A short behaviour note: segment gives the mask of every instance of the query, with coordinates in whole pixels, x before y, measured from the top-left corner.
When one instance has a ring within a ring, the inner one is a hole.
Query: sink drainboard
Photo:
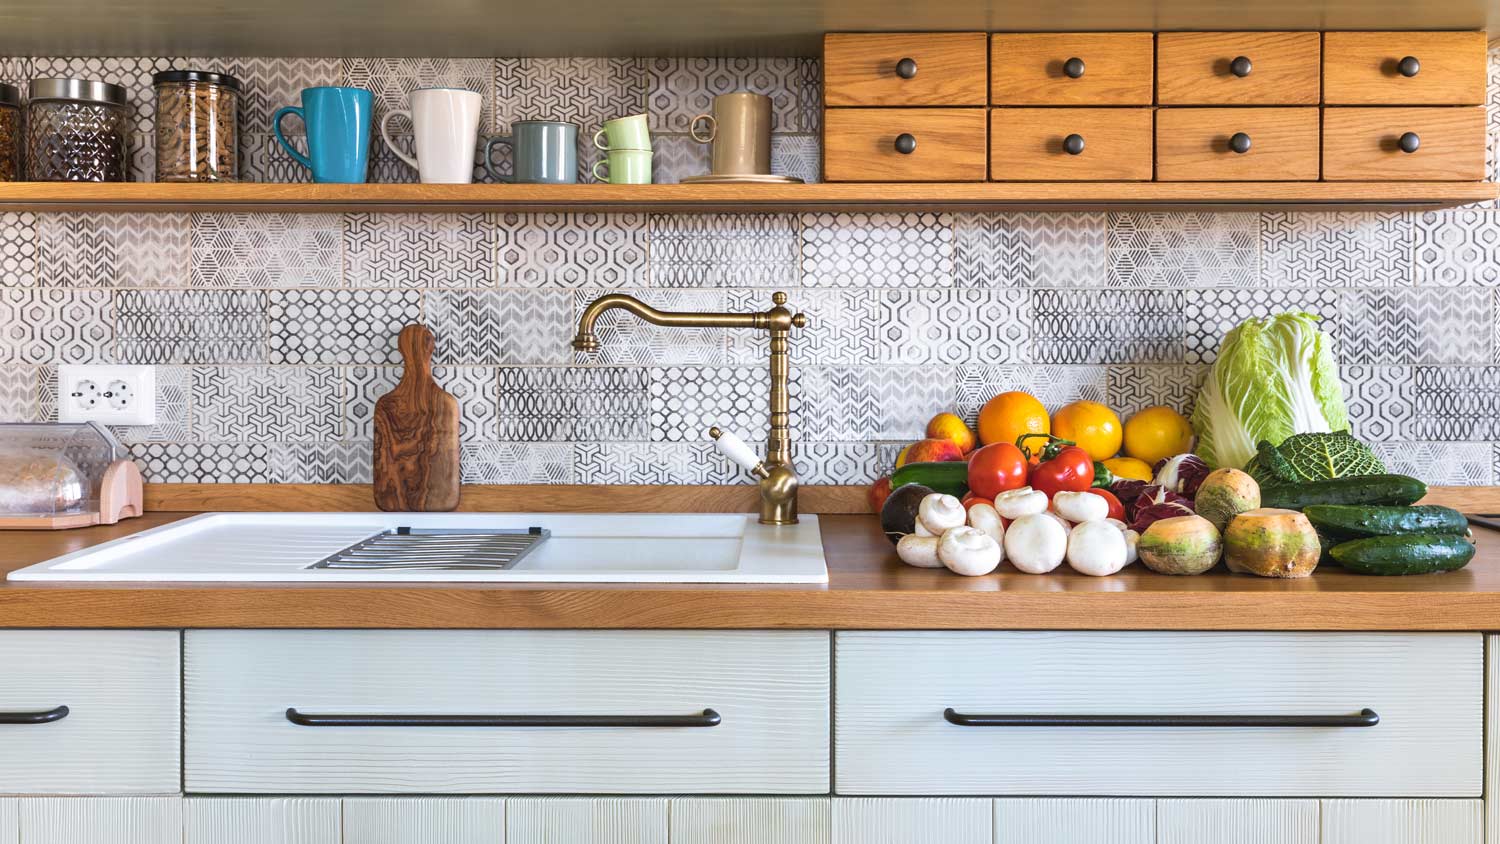
[[[403,570],[461,569],[502,570],[511,568],[550,536],[550,531],[539,527],[523,529],[431,529],[398,527],[374,535],[332,554],[309,567],[326,569]]]

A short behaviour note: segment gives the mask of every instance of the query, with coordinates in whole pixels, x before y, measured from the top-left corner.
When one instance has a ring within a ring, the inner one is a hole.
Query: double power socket
[[[66,423],[95,422],[106,425],[154,425],[156,420],[155,408],[156,400],[155,367],[147,365],[64,365],[58,365],[57,399],[58,421]]]

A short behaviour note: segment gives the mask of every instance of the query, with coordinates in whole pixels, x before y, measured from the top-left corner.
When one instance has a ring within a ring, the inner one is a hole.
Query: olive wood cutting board
[[[377,399],[374,415],[373,491],[376,504],[383,511],[450,511],[458,506],[460,495],[459,409],[456,399],[437,385],[432,375],[433,333],[423,324],[409,324],[401,330],[398,343],[404,362],[403,377],[394,389]]]

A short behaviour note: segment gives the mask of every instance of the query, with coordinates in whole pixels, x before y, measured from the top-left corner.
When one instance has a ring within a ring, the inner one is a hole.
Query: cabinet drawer
[[[990,169],[993,181],[1058,181],[1081,180],[1110,181],[1144,181],[1152,179],[1152,114],[1149,108],[1003,108],[991,110]]]
[[[1429,180],[1434,181],[1476,181],[1485,178],[1485,108],[1476,107],[1330,108],[1324,110],[1323,146],[1324,178],[1331,181]],[[1415,150],[1407,153],[1401,144],[1415,140]]]
[[[824,168],[826,181],[931,181],[942,182],[983,181],[986,177],[986,109],[833,109],[825,112]],[[905,134],[912,143],[909,153],[898,150]]]
[[[1157,179],[1163,181],[1311,181],[1319,178],[1319,110],[1315,108],[1196,108],[1192,109],[1159,109],[1156,116]],[[1247,151],[1235,152],[1236,135],[1244,135],[1250,144]]]
[[[846,794],[905,794],[1261,796],[1479,796],[1481,786],[1483,651],[1479,634],[972,632],[854,632],[837,634],[836,792]],[[1377,726],[961,726],[944,715],[950,707],[959,722],[979,716],[1354,716],[1369,708],[1379,715]]]
[[[1331,105],[1477,105],[1485,103],[1487,75],[1485,34],[1476,32],[1328,32],[1324,42],[1324,103]]]
[[[175,793],[179,790],[180,676],[179,634],[162,631],[0,631],[0,793],[49,794],[108,793]]]
[[[829,635],[821,632],[532,631],[189,631],[186,643],[186,785],[190,791],[225,792],[825,793],[829,787]],[[460,727],[417,716],[479,716]],[[610,724],[588,723],[577,716],[606,716]]]
[[[1317,105],[1320,100],[1320,34],[1316,32],[1212,32],[1204,33],[1160,33],[1157,40],[1157,102],[1162,105]]]
[[[986,96],[986,35],[982,33],[912,33],[866,34],[831,33],[824,36],[824,101],[827,106],[897,106],[984,105]]]
[[[992,35],[990,50],[990,102],[994,105],[1151,105],[1153,97],[1153,37],[1151,33],[1010,33]]]

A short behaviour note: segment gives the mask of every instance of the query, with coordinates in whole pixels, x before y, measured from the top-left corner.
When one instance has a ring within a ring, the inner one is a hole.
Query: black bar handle
[[[970,727],[1144,727],[1148,728],[1183,727],[1375,727],[1381,719],[1374,710],[1366,708],[1356,715],[1058,715],[998,715],[961,713],[950,707],[944,710],[944,719],[951,724]]]
[[[61,720],[69,715],[70,711],[69,707],[64,704],[49,710],[28,712],[0,712],[0,725],[33,725],[51,723]]]
[[[709,707],[700,714],[690,715],[477,715],[317,714],[300,712],[295,708],[287,708],[285,716],[290,723],[312,727],[426,727],[589,728],[630,727],[668,728],[679,727],[714,727],[721,723],[721,715]]]

